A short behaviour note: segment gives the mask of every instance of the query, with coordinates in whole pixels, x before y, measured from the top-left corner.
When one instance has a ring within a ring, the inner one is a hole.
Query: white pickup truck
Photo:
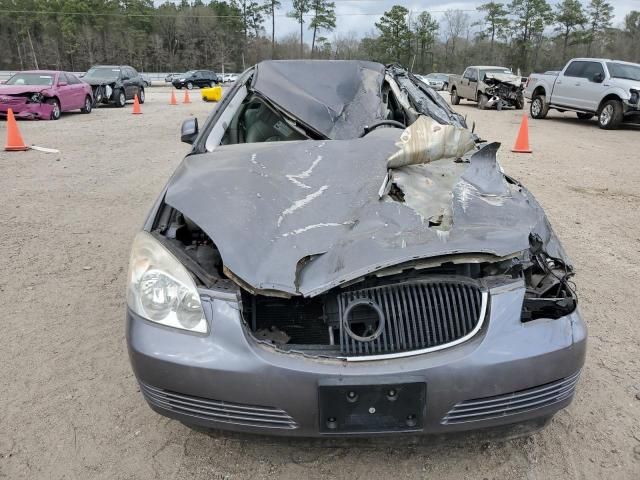
[[[640,65],[616,60],[585,58],[577,58],[569,61],[562,71],[557,74],[533,74],[529,76],[524,93],[525,97],[531,101],[530,112],[532,118],[543,119],[551,108],[562,112],[569,111],[576,112],[578,118],[588,120],[597,114],[599,126],[604,129],[617,129],[623,121],[640,121]]]

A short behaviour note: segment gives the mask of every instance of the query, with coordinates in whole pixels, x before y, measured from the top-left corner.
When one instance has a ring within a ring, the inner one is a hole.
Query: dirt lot
[[[19,122],[26,142],[59,149],[61,154],[0,152],[0,255],[3,274],[0,278],[0,304],[3,308],[0,362],[0,479],[134,479],[347,478],[534,479],[577,478],[640,479],[640,344],[638,280],[640,276],[640,127],[607,132],[570,114],[551,113],[547,120],[531,122],[532,155],[510,154],[521,116],[515,112],[480,111],[466,102],[456,108],[475,122],[481,136],[505,143],[499,155],[505,171],[524,182],[540,200],[576,266],[581,308],[591,330],[588,357],[575,401],[544,430],[527,439],[498,442],[474,438],[450,440],[444,444],[406,438],[389,441],[305,441],[220,433],[203,434],[153,413],[144,402],[128,364],[124,335],[124,286],[130,244],[152,202],[188,147],[178,141],[179,124],[191,114],[203,121],[213,106],[201,102],[196,91],[192,105],[169,106],[166,89],[153,89],[141,116],[132,116],[130,104],[126,109],[102,108],[90,115],[66,114],[59,122]],[[0,140],[4,141],[6,124],[0,121]]]

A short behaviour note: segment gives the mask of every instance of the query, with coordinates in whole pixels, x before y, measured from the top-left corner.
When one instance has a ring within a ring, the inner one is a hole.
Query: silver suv
[[[562,71],[556,74],[532,74],[528,79],[525,90],[525,97],[531,100],[530,112],[532,117],[538,119],[544,118],[550,109],[555,109],[561,112],[570,111],[576,112],[578,118],[588,120],[597,114],[599,126],[604,129],[617,129],[623,121],[640,121],[640,64],[606,59],[579,58],[570,60]]]

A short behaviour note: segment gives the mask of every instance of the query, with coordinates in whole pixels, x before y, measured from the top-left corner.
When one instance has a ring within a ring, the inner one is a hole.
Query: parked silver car
[[[550,109],[555,109],[561,112],[570,111],[575,112],[580,119],[588,120],[597,115],[599,126],[604,129],[617,129],[623,121],[640,121],[640,64],[615,60],[588,58],[571,59],[560,73],[530,74],[525,90],[525,97],[531,100],[530,114],[533,118],[540,119],[545,117]]]
[[[503,173],[496,159],[499,143],[482,143],[439,95],[401,67],[358,61],[265,61],[243,73],[200,130],[195,117],[184,121],[181,139],[193,146],[159,196],[133,245],[128,276],[126,326],[130,359],[143,396],[156,412],[189,424],[252,432],[300,436],[370,435],[398,433],[442,433],[501,426],[538,427],[571,402],[585,357],[586,327],[577,308],[572,267],[539,204],[525,187]]]

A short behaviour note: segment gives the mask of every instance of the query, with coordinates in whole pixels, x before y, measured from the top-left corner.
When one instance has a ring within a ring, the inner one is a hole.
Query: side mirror
[[[604,74],[600,72],[595,74],[594,74],[592,78],[592,81],[596,83],[600,83],[604,81]]]
[[[181,142],[189,144],[193,144],[197,136],[199,131],[198,122],[197,118],[188,118],[182,123],[181,130]]]
[[[68,83],[64,81],[59,81],[58,84],[59,87],[63,87],[68,85]]]

